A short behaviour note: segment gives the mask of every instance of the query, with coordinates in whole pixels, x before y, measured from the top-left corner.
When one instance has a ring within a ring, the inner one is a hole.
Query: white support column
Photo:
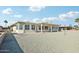
[[[25,33],[25,25],[23,25],[23,30]]]
[[[32,25],[30,23],[30,30],[32,30]]]
[[[49,32],[50,31],[50,27],[48,25],[47,27],[47,31]]]
[[[57,31],[59,31],[59,27],[57,27]]]
[[[52,31],[52,25],[51,27],[51,33]]]
[[[43,31],[45,32],[46,31],[45,26],[42,27],[44,27]]]
[[[48,27],[48,32],[50,29],[50,27]]]
[[[16,25],[16,29],[15,32],[18,33],[19,33],[20,28],[20,24],[19,23]]]
[[[39,31],[39,26],[37,26],[37,31]]]
[[[35,24],[35,31],[37,31],[37,26]]]
[[[19,31],[19,28],[20,24],[17,24],[18,29]]]
[[[25,25],[23,25],[23,30],[25,30]]]
[[[41,33],[43,31],[42,27],[43,25],[41,23]]]

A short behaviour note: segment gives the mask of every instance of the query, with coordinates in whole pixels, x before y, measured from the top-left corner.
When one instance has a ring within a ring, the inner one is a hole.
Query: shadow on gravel
[[[16,39],[13,35],[12,33],[8,33],[4,36],[6,37],[4,38],[0,48],[0,53],[23,53],[23,51],[20,47]]]

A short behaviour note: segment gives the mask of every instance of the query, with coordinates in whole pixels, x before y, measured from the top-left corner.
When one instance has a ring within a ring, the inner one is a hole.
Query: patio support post
[[[23,25],[23,31],[25,31],[25,25]]]
[[[35,31],[37,31],[37,26],[35,24]]]
[[[52,31],[52,25],[51,27],[51,33]]]
[[[37,26],[37,31],[39,31],[39,26]]]
[[[43,25],[41,23],[41,33],[43,29],[42,28]]]
[[[59,26],[58,29],[57,31],[59,31]]]
[[[25,25],[23,25],[23,30],[25,30]]]
[[[19,23],[17,25],[19,31],[19,29],[20,24]]]
[[[44,24],[42,27],[44,32],[46,31],[45,28]]]
[[[32,25],[30,23],[30,30],[32,30]]]

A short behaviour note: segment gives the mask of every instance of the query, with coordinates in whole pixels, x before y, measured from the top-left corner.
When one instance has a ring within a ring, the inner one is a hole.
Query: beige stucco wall
[[[35,31],[33,30],[25,30],[24,33],[35,33]]]
[[[24,30],[16,30],[16,33],[24,33]]]
[[[36,31],[30,30],[16,30],[16,33],[34,33]]]
[[[30,33],[34,31],[30,30],[18,30],[17,31],[16,26],[14,26],[12,27],[13,31],[11,32],[16,33]]]
[[[16,26],[14,26],[12,27],[13,31],[11,32],[16,33],[24,33],[24,30],[18,30],[17,31]]]
[[[16,32],[16,26],[13,27],[13,32]]]

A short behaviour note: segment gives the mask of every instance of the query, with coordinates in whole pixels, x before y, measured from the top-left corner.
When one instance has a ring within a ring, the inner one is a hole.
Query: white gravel
[[[24,52],[33,53],[69,53],[73,52],[71,53],[76,52],[74,53],[79,52],[79,31],[67,31],[65,32],[52,32],[48,33],[50,32],[42,33],[31,33],[27,34],[29,33],[23,34],[17,34],[13,35],[17,38],[16,39],[18,42],[20,46],[23,50]]]

